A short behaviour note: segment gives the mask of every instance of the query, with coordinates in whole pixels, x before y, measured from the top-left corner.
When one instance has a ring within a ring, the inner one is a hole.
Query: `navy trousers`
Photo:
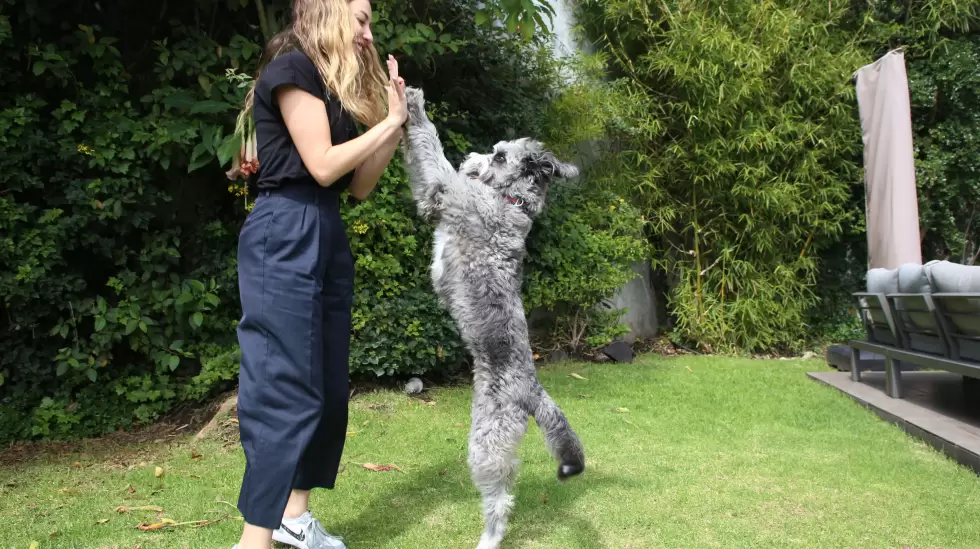
[[[243,314],[237,331],[242,353],[238,402],[240,436],[247,462],[237,506],[248,524],[273,529],[279,526],[291,489],[333,488],[345,442],[348,420],[349,352],[354,271],[352,256],[341,217],[339,193],[312,183],[294,183],[272,191],[261,191],[241,230],[238,252],[239,287]]]

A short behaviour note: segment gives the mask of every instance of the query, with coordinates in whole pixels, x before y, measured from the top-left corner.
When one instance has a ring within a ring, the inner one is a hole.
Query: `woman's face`
[[[352,14],[355,33],[355,39],[354,39],[356,51],[360,53],[373,42],[373,36],[370,28],[372,17],[372,10],[369,0],[351,0],[348,4]]]

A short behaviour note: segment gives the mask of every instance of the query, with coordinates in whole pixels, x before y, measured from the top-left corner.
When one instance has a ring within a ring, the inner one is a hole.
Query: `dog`
[[[562,481],[582,473],[586,466],[583,446],[565,416],[538,381],[521,296],[521,276],[526,240],[535,218],[544,209],[548,186],[553,181],[577,177],[578,167],[559,160],[538,141],[528,138],[496,143],[491,154],[469,153],[456,171],[445,157],[436,128],[425,113],[425,99],[421,89],[410,87],[405,89],[408,118],[402,147],[413,200],[420,218],[435,225],[430,278],[441,305],[448,309],[473,360],[474,388],[468,449],[468,465],[473,482],[481,494],[485,527],[476,549],[497,549],[502,541],[514,500],[512,492],[518,467],[516,449],[525,436],[529,417],[533,417],[543,432],[547,448],[558,463],[557,477]]]

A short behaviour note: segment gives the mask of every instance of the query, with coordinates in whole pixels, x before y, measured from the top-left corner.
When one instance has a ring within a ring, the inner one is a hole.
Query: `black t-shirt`
[[[282,55],[270,62],[260,75],[254,91],[253,116],[256,132],[256,144],[259,168],[254,180],[258,189],[272,189],[288,183],[316,184],[303,162],[283,120],[275,95],[276,88],[285,85],[293,85],[323,100],[328,112],[332,145],[337,145],[357,137],[358,132],[352,116],[342,106],[339,100],[326,89],[316,67],[307,55],[297,50]],[[346,189],[353,177],[353,170],[332,184],[328,188],[339,193]]]

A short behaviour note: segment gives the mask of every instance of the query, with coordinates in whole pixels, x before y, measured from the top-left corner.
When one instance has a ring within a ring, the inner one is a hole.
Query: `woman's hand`
[[[286,126],[304,164],[310,173],[321,186],[328,187],[348,172],[355,170],[355,180],[351,185],[352,195],[356,190],[356,196],[367,197],[390,160],[402,134],[402,128],[408,117],[404,80],[398,76],[398,66],[393,57],[389,56],[389,113],[384,122],[377,124],[362,135],[344,143],[335,145],[331,142],[329,118],[323,100],[295,86],[283,86],[277,89],[276,96]]]
[[[387,62],[389,77],[388,95],[389,107],[388,119],[395,127],[401,127],[407,120],[408,114],[405,96],[405,82],[398,74],[398,63],[390,53]]]

